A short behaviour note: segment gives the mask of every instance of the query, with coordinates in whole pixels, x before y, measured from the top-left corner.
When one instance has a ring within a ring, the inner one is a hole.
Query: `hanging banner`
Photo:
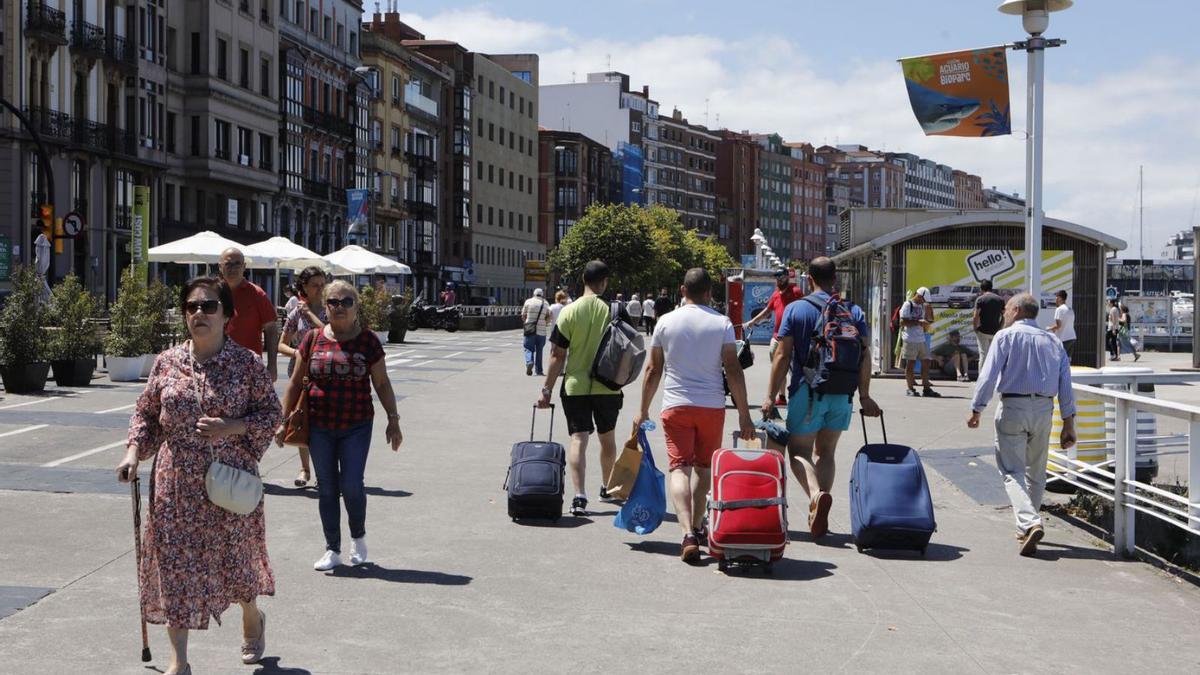
[[[348,189],[346,193],[347,197],[347,223],[349,227],[348,232],[356,234],[367,232],[369,200],[367,189]]]
[[[900,60],[913,112],[926,135],[938,135],[976,137],[1007,135],[1011,133],[1011,126],[1006,54],[1004,46],[907,58]]]
[[[149,242],[150,200],[150,188],[146,186],[134,186],[134,197],[131,254],[136,279],[144,284],[148,281],[147,268]]]

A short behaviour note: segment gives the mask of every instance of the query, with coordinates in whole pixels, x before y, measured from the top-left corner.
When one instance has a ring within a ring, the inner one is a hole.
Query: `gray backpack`
[[[602,337],[593,362],[591,373],[593,379],[611,389],[618,390],[634,381],[643,365],[646,358],[646,350],[642,334],[636,329],[618,316],[611,316],[610,321]]]

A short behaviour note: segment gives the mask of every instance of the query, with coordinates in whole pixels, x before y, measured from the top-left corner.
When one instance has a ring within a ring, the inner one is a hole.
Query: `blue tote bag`
[[[641,429],[638,433],[638,441],[643,451],[642,463],[633,487],[627,499],[614,520],[614,526],[641,535],[652,533],[661,523],[666,512],[665,478],[663,473],[656,468],[645,430]]]

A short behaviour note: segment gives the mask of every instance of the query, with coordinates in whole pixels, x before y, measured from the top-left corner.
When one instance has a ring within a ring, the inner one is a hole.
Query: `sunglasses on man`
[[[204,301],[188,301],[184,303],[184,309],[187,315],[193,315],[198,312],[202,312],[206,315],[212,315],[217,313],[221,306],[219,300],[206,300]]]
[[[352,297],[346,297],[341,299],[335,298],[328,298],[325,302],[328,307],[333,308],[340,308],[351,309],[355,304],[355,299]]]

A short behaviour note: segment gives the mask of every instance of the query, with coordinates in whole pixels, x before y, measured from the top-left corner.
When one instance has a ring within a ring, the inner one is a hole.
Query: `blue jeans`
[[[524,353],[526,365],[534,364],[536,373],[539,375],[544,375],[543,366],[543,351],[546,340],[546,336],[538,335],[524,336]]]
[[[311,426],[309,436],[309,448],[318,483],[319,501],[319,511],[327,549],[340,553],[340,512],[339,495],[345,503],[352,538],[365,537],[366,494],[364,484],[364,472],[371,440],[372,422],[368,421],[347,429],[327,429]]]

